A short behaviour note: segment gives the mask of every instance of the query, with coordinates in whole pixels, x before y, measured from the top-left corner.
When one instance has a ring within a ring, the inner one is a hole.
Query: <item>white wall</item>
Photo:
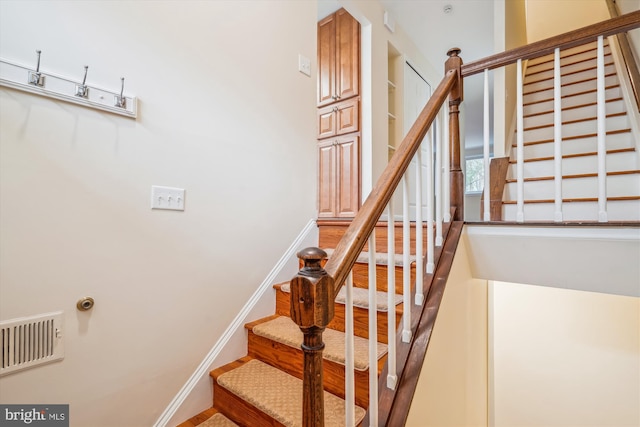
[[[139,120],[133,120],[6,89],[0,88],[0,316],[2,320],[56,310],[64,310],[66,355],[63,361],[0,378],[1,403],[71,403],[71,426],[139,426],[152,424],[315,212],[316,188],[315,124],[316,2],[273,1],[149,2],[0,1],[0,57],[27,64],[35,64],[35,49],[42,49],[41,70],[81,79],[84,65],[89,65],[88,84],[118,90],[121,76],[126,76],[125,93],[140,97]],[[149,206],[151,184],[186,188],[186,211],[152,211]],[[75,302],[86,294],[95,297],[96,307],[87,313],[76,312]],[[312,58],[312,78],[297,71],[298,53]]]
[[[640,426],[640,299],[636,298],[509,283],[496,282],[491,285],[490,295],[493,317],[491,332],[493,340],[492,353],[494,387],[491,425],[497,427],[526,426],[607,427]]]
[[[487,377],[487,281],[473,278],[469,265],[469,247],[467,239],[463,235],[457,249],[451,271],[443,297],[406,423],[407,427],[434,427],[487,426],[487,394],[488,390]]]
[[[536,0],[534,1],[527,1],[526,6],[527,28],[527,37],[528,43],[531,43],[586,26],[598,22],[609,19],[610,17],[605,0],[581,0],[578,2],[575,0]]]

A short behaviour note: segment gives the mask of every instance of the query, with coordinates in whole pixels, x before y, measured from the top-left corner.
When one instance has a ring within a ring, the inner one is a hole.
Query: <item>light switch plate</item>
[[[185,190],[180,188],[167,187],[161,186],[152,186],[151,197],[151,208],[156,209],[175,210],[184,211]]]
[[[304,74],[308,76],[311,76],[311,68],[310,59],[300,54],[299,55],[299,71]]]

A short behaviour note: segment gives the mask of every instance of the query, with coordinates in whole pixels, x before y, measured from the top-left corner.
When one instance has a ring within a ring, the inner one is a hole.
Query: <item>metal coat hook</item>
[[[126,99],[123,95],[124,86],[124,82],[125,78],[121,76],[121,88],[120,95],[115,95],[115,101],[114,105],[117,107],[122,108],[126,108]]]
[[[76,90],[75,95],[82,98],[88,98],[89,89],[86,85],[86,81],[88,70],[88,66],[85,65],[84,68],[85,70],[83,80],[81,84],[80,85],[76,85]]]
[[[37,56],[37,63],[35,71],[29,71],[28,76],[28,83],[35,86],[44,87],[45,78],[40,72],[40,66],[41,50],[36,50]]]

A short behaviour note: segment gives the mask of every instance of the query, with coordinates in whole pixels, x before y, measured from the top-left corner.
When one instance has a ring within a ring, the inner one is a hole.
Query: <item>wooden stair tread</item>
[[[553,64],[554,60],[552,57],[550,60],[527,67],[528,68],[536,67],[550,62],[552,66],[544,69],[538,70],[531,72],[527,72],[527,76],[531,76],[550,71],[554,70]],[[566,62],[561,64],[561,68],[575,65],[596,59],[596,55],[579,60],[575,60],[572,62]],[[610,59],[612,56],[611,52],[607,52],[609,53],[605,53],[604,57]],[[605,63],[605,65],[611,65],[614,63],[612,62],[608,63]],[[586,51],[581,53],[586,53]],[[562,74],[563,77],[565,74]]]
[[[563,95],[562,94],[561,99],[563,99],[593,93],[595,94],[598,91],[595,89],[587,90],[575,93]],[[547,98],[535,101],[530,101],[523,104],[523,106],[529,106],[537,104],[542,103],[553,101],[553,97]],[[605,86],[605,91],[612,89],[620,88],[620,84],[612,84],[614,85]],[[553,88],[549,88],[539,91],[539,92],[551,90]],[[534,91],[530,93],[535,93]]]
[[[184,422],[179,424],[177,427],[193,427],[200,426],[216,414],[219,413],[216,409],[212,407],[207,409],[196,415]]]
[[[593,133],[589,134],[584,134],[565,137],[562,138],[562,142],[567,141],[597,137],[597,133]],[[544,139],[546,140],[541,140],[524,142],[523,146],[528,146],[540,144],[550,143],[554,142],[554,139]],[[606,134],[607,136],[625,133],[631,133],[631,128],[622,129],[607,131]],[[512,144],[512,147],[517,147],[517,144]]]
[[[561,77],[564,77],[580,73],[586,72],[597,69],[597,66],[591,66],[583,69],[571,71],[572,72],[561,73]],[[538,80],[530,81],[523,84],[523,86],[544,82],[551,79],[544,78]],[[553,71],[553,68],[547,69],[526,75],[528,76],[533,75],[544,72]],[[604,63],[605,67],[609,66],[614,65],[613,61]],[[591,61],[596,58],[589,58],[581,62]],[[566,64],[561,67],[569,65],[574,65],[578,63],[577,61],[575,64]],[[612,55],[604,55],[610,57]]]
[[[597,102],[592,102],[566,107],[562,107],[560,111],[567,111],[575,109],[584,108],[586,107],[597,106]],[[551,109],[552,110],[547,110],[535,113],[531,113],[523,115],[523,118],[529,118],[542,115],[549,114],[553,114],[555,110]],[[619,97],[615,98],[612,98],[605,100],[605,103],[615,102],[619,101],[623,101],[623,97]],[[553,101],[550,98],[549,101]]]
[[[388,265],[388,254],[385,252],[376,252],[374,260],[377,265]],[[369,264],[369,252],[363,251],[357,256],[356,263]],[[403,254],[396,253],[394,256],[394,266],[403,266]],[[328,256],[329,259],[335,250],[332,248],[324,249]],[[416,261],[416,255],[410,255],[409,260],[410,264],[414,264]]]
[[[598,202],[598,197],[586,197],[584,198],[571,198],[563,199],[563,203],[588,202]],[[607,197],[606,200],[609,201],[627,201],[640,200],[640,196],[618,196],[616,197]],[[555,199],[527,199],[523,201],[525,204],[544,203],[555,203]],[[518,202],[515,200],[504,200],[502,204],[515,204]]]
[[[591,81],[596,81],[596,76],[584,79],[571,82],[561,83],[561,87],[565,87],[585,83]],[[553,86],[543,88],[527,92],[523,92],[523,96],[530,95],[536,93],[552,90]],[[616,72],[612,72],[604,75],[605,78],[610,77],[617,76]],[[605,88],[606,89],[609,87]]]
[[[200,424],[197,425],[200,427],[240,427],[225,416],[221,413],[217,412],[211,417]]]
[[[561,50],[560,55],[562,60],[574,56],[586,53],[592,51],[597,51],[597,46],[596,42],[591,42],[574,48],[573,47],[574,51],[567,53],[567,50]],[[554,58],[554,54],[550,53],[539,57],[533,58],[529,61],[528,67],[538,66],[547,62],[553,62]],[[607,38],[605,39],[603,44],[606,49],[609,46]],[[583,47],[585,49],[578,49]]]
[[[302,381],[280,370],[258,360],[249,357],[245,357],[212,371],[211,375],[217,385],[283,425],[290,426],[302,426]],[[330,393],[324,392],[325,425],[344,425],[345,405],[344,400]],[[355,411],[357,425],[364,418],[365,412],[363,408],[356,406]]]
[[[563,174],[562,179],[572,179],[587,178],[596,177],[599,175],[596,173],[586,173],[582,174],[564,175]],[[608,171],[607,176],[629,175],[632,174],[640,174],[640,170],[626,170],[624,171]],[[524,178],[524,182],[530,182],[550,180],[554,180],[556,178],[553,176],[543,176],[541,177],[536,177]],[[508,183],[513,183],[517,182],[517,178],[509,178],[505,181]]]
[[[597,117],[591,116],[590,117],[580,118],[582,119],[568,120],[564,121],[560,124],[566,125],[597,120]],[[524,128],[524,131],[528,131],[554,127],[554,123],[549,123],[543,125],[533,126]],[[606,115],[605,118],[609,118],[625,116],[627,115],[627,111],[612,113]],[[513,132],[517,132],[517,130]]]
[[[282,316],[271,316],[263,321],[254,322],[250,327],[251,331],[256,335],[299,349],[303,341],[303,335],[299,327],[293,320],[288,317]],[[323,358],[330,360],[341,365],[345,365],[345,335],[343,332],[327,328],[323,334],[323,342],[326,344],[323,352]],[[369,369],[369,358],[368,354],[369,340],[356,336],[354,338],[354,366],[356,370],[364,371]],[[387,344],[377,343],[378,352],[378,360],[382,358],[387,352]]]
[[[353,305],[360,308],[367,309],[369,308],[368,297],[368,289],[353,287]],[[387,303],[388,297],[387,292],[379,291],[376,292],[377,298],[377,312],[387,312],[389,307]],[[346,299],[346,288],[343,286],[336,297],[335,302],[344,306]],[[280,290],[286,293],[290,293],[290,285],[288,281],[279,285]],[[396,306],[402,303],[403,299],[403,295],[394,294],[394,300]]]
[[[563,159],[573,158],[578,157],[593,156],[597,156],[598,152],[584,152],[586,153],[581,153],[567,154],[562,156]],[[614,154],[619,153],[632,152],[636,150],[633,146],[628,148],[616,149],[606,151],[606,154]],[[547,161],[554,160],[554,156],[547,156],[549,157],[528,158],[523,160],[524,162]],[[514,159],[510,159],[509,162],[511,164],[516,164],[517,161]]]

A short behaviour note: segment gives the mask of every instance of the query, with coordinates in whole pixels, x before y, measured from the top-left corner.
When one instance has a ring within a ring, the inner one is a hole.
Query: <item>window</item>
[[[466,193],[478,193],[483,191],[484,181],[484,158],[475,158],[473,159],[466,159],[465,190]]]

